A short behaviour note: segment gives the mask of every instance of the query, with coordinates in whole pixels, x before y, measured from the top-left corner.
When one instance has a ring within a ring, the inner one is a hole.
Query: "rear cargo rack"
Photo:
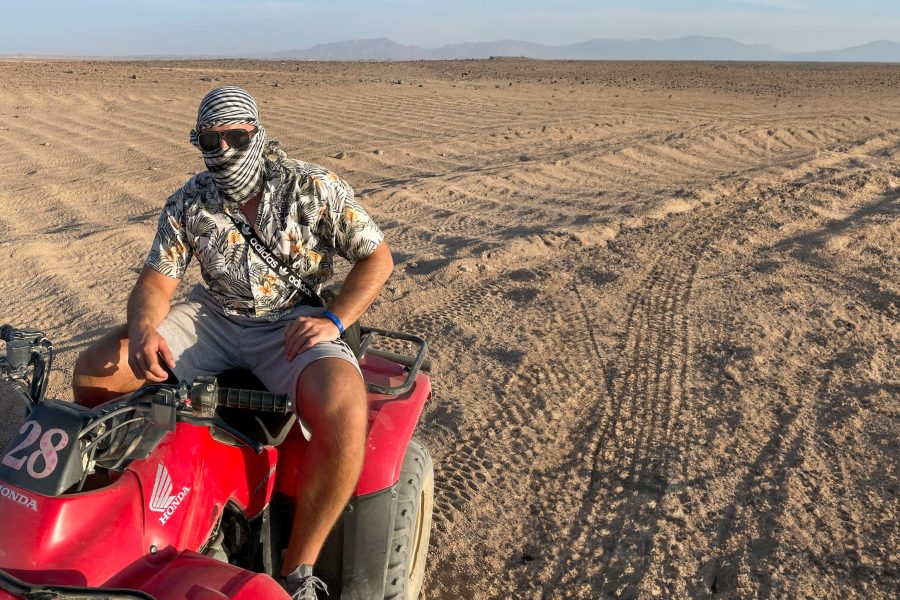
[[[369,383],[367,387],[369,391],[389,395],[400,395],[406,393],[414,383],[419,371],[431,372],[431,361],[426,358],[427,350],[427,342],[419,336],[400,332],[369,327],[361,327],[361,338],[359,350],[359,357],[367,354],[389,360],[405,366],[408,370],[406,378],[402,384],[395,386],[385,386]],[[418,347],[415,357],[369,347],[377,336],[411,342]]]

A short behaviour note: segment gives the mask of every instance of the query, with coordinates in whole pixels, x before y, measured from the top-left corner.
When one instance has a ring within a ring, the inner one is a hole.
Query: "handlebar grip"
[[[12,338],[13,333],[15,332],[15,328],[12,325],[7,324],[0,326],[0,339],[6,342],[10,342]]]
[[[289,396],[284,394],[276,394],[264,391],[259,391],[234,388],[218,388],[218,405],[226,407],[284,414],[290,414],[293,410],[293,404]]]

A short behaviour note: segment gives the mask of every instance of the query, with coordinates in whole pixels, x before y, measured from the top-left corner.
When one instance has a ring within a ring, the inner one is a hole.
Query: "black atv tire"
[[[398,500],[385,583],[385,600],[417,600],[424,580],[425,562],[430,536],[434,494],[434,475],[432,459],[426,447],[417,438],[411,438],[402,465],[398,489]]]

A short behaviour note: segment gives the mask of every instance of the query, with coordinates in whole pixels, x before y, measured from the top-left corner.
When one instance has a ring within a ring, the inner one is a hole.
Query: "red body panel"
[[[213,438],[208,428],[179,423],[174,433],[167,434],[147,459],[133,462],[113,483],[101,489],[56,497],[43,496],[3,482],[17,497],[23,494],[27,500],[15,501],[0,497],[0,569],[30,583],[140,589],[162,600],[179,598],[247,600],[261,598],[288,598],[273,579],[195,553],[209,538],[227,503],[231,502],[251,518],[259,514],[277,491],[291,497],[296,496],[298,465],[307,445],[297,427],[279,448],[267,447],[260,456],[247,447],[222,443]],[[431,389],[429,377],[419,374],[411,390],[400,396],[370,395],[369,427],[364,465],[356,492],[359,496],[388,488],[398,481],[405,450]],[[407,376],[403,366],[371,355],[360,362],[367,381],[381,385],[400,385]],[[0,590],[0,600],[13,597]]]
[[[99,490],[56,497],[46,497],[3,483],[7,487],[35,500],[36,510],[9,502],[2,502],[0,525],[0,568],[23,580],[68,585],[98,585],[127,566],[143,553],[143,509],[139,481],[133,473],[126,472],[111,485]],[[99,548],[109,547],[110,540],[115,540],[115,552],[98,552]]]
[[[147,460],[134,462],[129,468],[140,479],[145,513],[143,551],[147,552],[152,544],[158,548],[197,549],[207,540],[226,504],[230,501],[251,517],[259,513],[269,501],[274,485],[274,472],[278,451],[268,446],[262,455],[258,455],[249,448],[223,444],[212,438],[208,429],[180,423],[174,435],[167,435]],[[184,492],[177,505],[173,502],[166,511],[156,512],[150,508],[151,498],[159,472],[159,465],[164,465],[172,486],[171,495],[178,497]]]
[[[250,516],[257,515],[268,502],[274,488],[274,470],[278,450],[267,448],[261,456],[247,448],[222,444],[212,438],[208,429],[179,423],[175,433],[166,436],[147,460],[134,462],[112,485],[93,491],[48,498],[4,483],[9,488],[35,501],[36,511],[26,505],[10,502],[3,509],[4,518],[0,520],[0,568],[25,581],[99,587],[148,552],[151,547],[197,550],[208,539],[227,502],[231,501]],[[160,464],[172,488],[163,498],[174,497],[167,510],[157,512],[150,509],[150,499],[157,481],[161,477]],[[114,552],[104,551],[113,540]]]

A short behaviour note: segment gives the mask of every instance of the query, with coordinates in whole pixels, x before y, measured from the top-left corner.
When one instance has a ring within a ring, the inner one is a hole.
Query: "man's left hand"
[[[285,356],[288,361],[292,361],[297,355],[307,350],[320,342],[336,340],[340,337],[340,333],[336,325],[326,317],[298,317],[285,328]]]

